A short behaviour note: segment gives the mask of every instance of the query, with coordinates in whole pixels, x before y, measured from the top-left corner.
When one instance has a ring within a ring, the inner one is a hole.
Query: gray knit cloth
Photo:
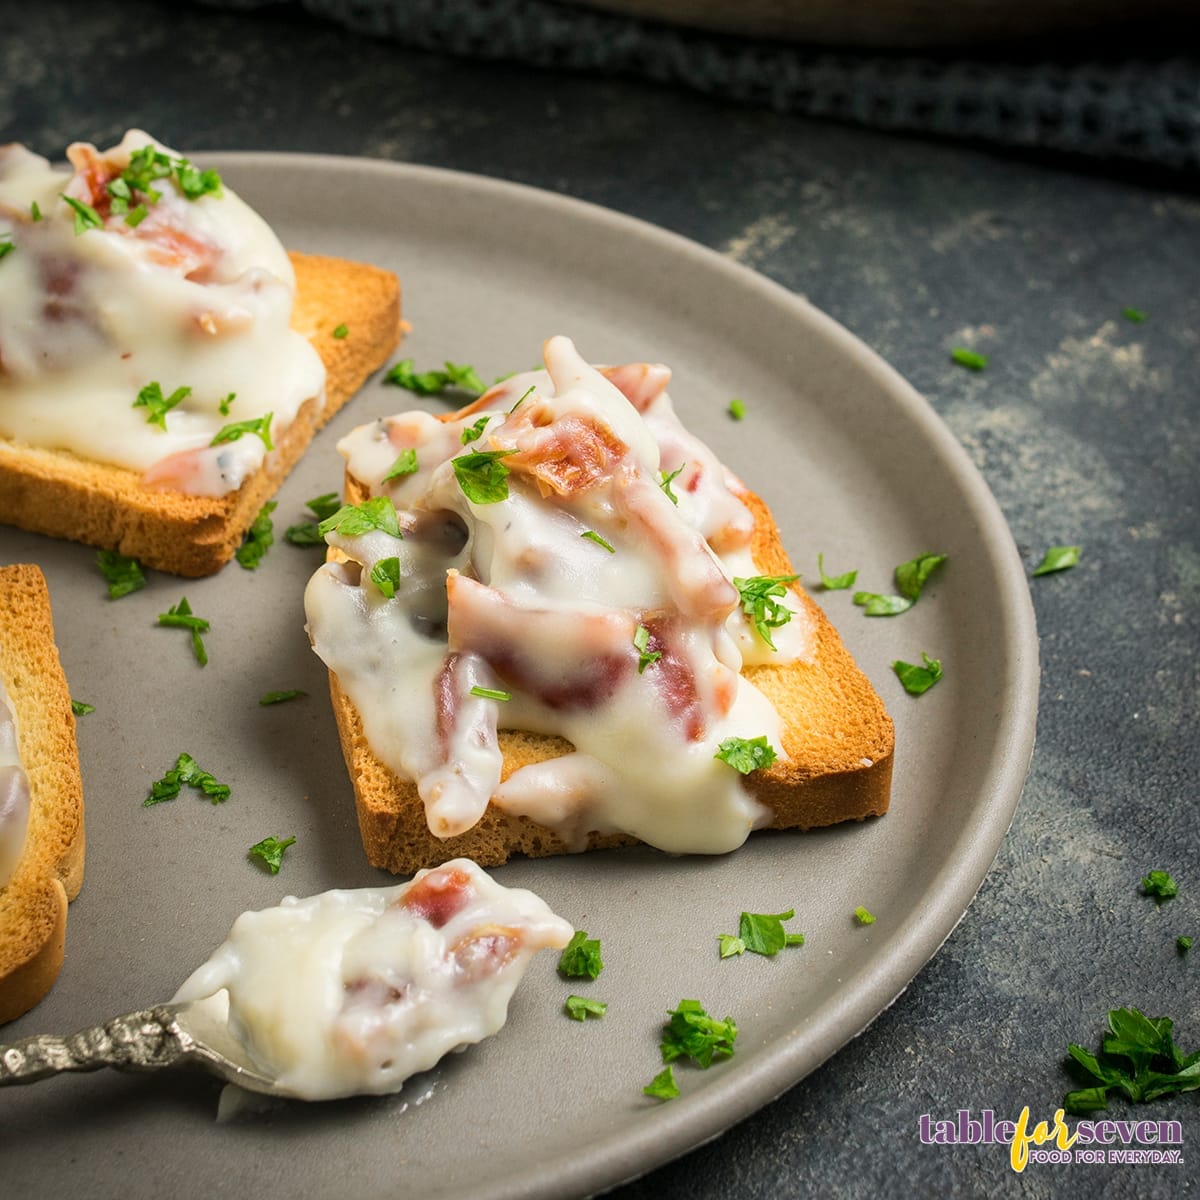
[[[804,115],[832,119],[885,130],[932,134],[1017,148],[1079,155],[1117,163],[1142,163],[1183,171],[1200,171],[1200,56],[1117,62],[971,60],[855,52],[831,52],[681,29],[557,4],[550,0],[201,0],[220,7],[248,9],[288,5],[334,20],[358,32],[395,39],[405,45],[473,58],[522,62],[542,67],[631,75]]]

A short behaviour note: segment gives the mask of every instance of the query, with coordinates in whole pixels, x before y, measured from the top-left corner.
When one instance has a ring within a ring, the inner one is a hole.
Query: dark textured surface
[[[631,1197],[948,1194],[1173,1196],[1193,1194],[1200,1152],[1199,1092],[1154,1106],[1154,1116],[1183,1121],[1185,1166],[1034,1166],[1014,1178],[1002,1149],[922,1147],[916,1132],[920,1113],[951,1116],[959,1107],[1049,1117],[1067,1085],[1060,1061],[1069,1040],[1097,1044],[1106,1008],[1122,1002],[1174,1017],[1185,1049],[1200,1047],[1199,958],[1176,955],[1175,936],[1200,933],[1196,624],[1200,591],[1200,436],[1195,377],[1200,311],[1193,275],[1200,256],[1200,201],[1186,196],[945,147],[840,129],[629,82],[602,82],[502,66],[475,67],[279,17],[221,15],[142,2],[96,7],[46,0],[0,43],[0,134],[53,154],[77,136],[106,142],[136,122],[194,152],[213,147],[354,153],[456,167],[563,191],[646,218],[725,251],[810,298],[886,357],[929,398],[984,471],[1031,566],[1048,543],[1081,542],[1085,559],[1076,571],[1031,581],[1041,634],[1043,678],[1038,751],[1012,831],[970,912],[936,958],[865,1034],[777,1102],[721,1139],[619,1193]],[[1160,909],[1137,893],[1148,868],[1169,868],[1180,882],[1180,897]],[[991,354],[988,370],[974,375],[948,362],[947,349],[961,343]],[[1140,326],[1121,318],[1126,305],[1149,314]]]

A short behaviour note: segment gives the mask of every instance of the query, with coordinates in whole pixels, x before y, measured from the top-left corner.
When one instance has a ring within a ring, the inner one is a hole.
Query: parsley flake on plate
[[[259,859],[273,876],[278,874],[282,863],[283,853],[297,841],[294,836],[282,840],[269,836],[249,848],[248,854]]]
[[[80,716],[89,714],[95,711],[95,706],[89,703],[71,698],[71,705],[72,711],[75,716]]]
[[[171,606],[167,613],[158,614],[158,623],[163,626],[190,629],[193,653],[201,668],[207,665],[208,657],[201,635],[210,630],[210,622],[193,614],[185,595],[177,605]]]
[[[1154,898],[1159,905],[1164,901],[1175,898],[1178,893],[1178,884],[1168,872],[1161,870],[1151,870],[1145,878],[1141,880],[1143,894]]]
[[[147,409],[147,422],[156,425],[165,432],[167,428],[165,420],[167,413],[190,395],[192,389],[188,387],[178,387],[169,396],[165,396],[159,382],[153,381],[140,389],[132,407],[143,407]]]
[[[887,595],[863,591],[855,592],[852,598],[853,604],[864,607],[866,616],[892,616],[905,612],[915,604],[932,574],[946,562],[948,556],[943,554],[924,553],[909,561],[899,564],[893,572],[900,595]]]
[[[11,234],[4,234],[0,236],[0,259],[4,258],[16,249],[15,243],[11,239]]]
[[[252,570],[257,568],[274,541],[273,523],[270,516],[277,506],[277,501],[268,501],[263,505],[248,531],[242,544],[234,553],[239,564],[245,569]]]
[[[752,739],[730,737],[721,742],[714,756],[744,775],[756,770],[768,767],[776,760],[776,753],[769,743],[765,734]]]
[[[313,519],[289,526],[285,532],[285,537],[288,542],[297,546],[325,546],[324,538],[317,523],[334,515],[340,507],[340,501],[337,492],[330,492],[314,498],[306,502]]]
[[[564,1007],[567,1014],[574,1019],[583,1022],[590,1016],[600,1018],[605,1014],[607,1003],[602,1001],[587,998],[576,995],[567,996]]]
[[[149,794],[142,804],[147,807],[177,798],[183,785],[200,791],[209,798],[214,805],[221,803],[228,799],[231,790],[228,786],[220,783],[209,773],[200,768],[195,759],[187,753],[180,753],[174,766],[160,779],[153,783]]]
[[[136,558],[124,556],[112,550],[99,550],[96,559],[97,566],[108,585],[108,594],[110,599],[120,598],[145,587],[146,581],[141,565]]]
[[[750,618],[760,636],[773,651],[777,649],[771,637],[770,630],[783,626],[792,620],[792,610],[776,598],[787,595],[787,585],[798,580],[799,575],[775,576],[734,577],[733,583],[739,594],[743,613]]]
[[[259,706],[271,706],[307,696],[307,693],[299,688],[266,692],[259,700]]]
[[[981,371],[987,367],[989,361],[988,356],[964,347],[954,347],[949,354],[953,362],[968,369],[975,371]]]
[[[270,429],[273,413],[269,412],[260,417],[245,420],[226,425],[219,430],[210,443],[213,446],[239,440],[244,434],[253,434],[261,440],[267,451],[275,449],[270,434]]]
[[[581,978],[596,979],[602,970],[601,944],[598,939],[590,939],[585,931],[577,930],[561,953],[557,969],[562,976],[569,978]]]
[[[437,395],[451,387],[478,396],[487,389],[473,366],[448,361],[444,363],[444,370],[416,371],[413,358],[401,360],[391,367],[382,382],[400,387],[422,396]]]
[[[863,607],[867,616],[894,616],[904,612],[912,607],[913,601],[902,596],[880,594],[863,591],[856,591],[852,598],[854,604]]]
[[[912,695],[921,695],[942,678],[943,672],[941,660],[932,658],[922,650],[923,666],[915,665],[898,659],[892,663],[892,668],[906,691]]]
[[[732,1017],[719,1020],[709,1016],[699,1001],[682,999],[675,1010],[667,1010],[670,1020],[664,1028],[660,1045],[663,1063],[669,1064],[680,1058],[689,1058],[703,1069],[707,1069],[715,1057],[732,1057],[738,1030]]]
[[[397,538],[402,537],[394,504],[387,495],[371,498],[356,505],[343,505],[319,523],[318,530],[323,537],[335,531],[344,537],[354,537],[379,529]]]
[[[680,1093],[674,1075],[672,1066],[668,1065],[654,1077],[650,1084],[643,1088],[643,1094],[660,1099],[667,1100],[678,1097]]]
[[[1143,1103],[1162,1097],[1200,1089],[1200,1050],[1188,1055],[1182,1053],[1173,1041],[1173,1022],[1166,1018],[1150,1018],[1136,1008],[1119,1008],[1108,1012],[1108,1033],[1104,1036],[1099,1053],[1093,1053],[1074,1043],[1068,1046],[1068,1053],[1078,1071],[1095,1084],[1069,1093],[1063,1099],[1063,1109],[1077,1115],[1106,1109],[1110,1091],[1122,1094],[1132,1103]]]
[[[859,570],[852,570],[837,576],[830,576],[826,574],[823,564],[823,553],[818,553],[818,569],[822,586],[827,591],[848,589],[855,583]]]
[[[1122,316],[1131,323],[1139,324],[1145,322],[1148,314],[1144,311],[1134,307],[1127,307],[1122,310]]]
[[[236,392],[231,392],[218,403],[219,412],[223,416],[229,415],[230,409],[233,402],[236,398]]]
[[[1081,556],[1081,546],[1052,546],[1047,549],[1040,563],[1033,571],[1033,576],[1036,577],[1072,568],[1079,563]]]
[[[1185,935],[1181,935],[1176,940],[1177,951],[1181,955],[1186,954],[1192,947],[1194,943],[1193,937]]]
[[[854,916],[857,923],[861,926],[867,926],[875,923],[876,919],[874,915],[863,906],[857,906],[854,911]]]
[[[804,944],[804,934],[785,932],[782,922],[794,918],[794,908],[778,914],[766,914],[741,912],[738,938],[732,940],[740,941],[745,951],[763,956],[772,957],[780,950],[788,946],[800,946]],[[742,950],[730,951],[740,954]]]
[[[744,941],[739,937],[727,934],[718,934],[720,959],[741,955],[746,951],[747,947]]]
[[[489,504],[501,502],[509,497],[507,478],[510,472],[501,459],[516,452],[515,450],[476,451],[461,455],[451,460],[454,472],[460,487],[467,499],[477,504]]]
[[[383,477],[380,483],[385,483],[395,478],[403,477],[418,472],[418,466],[416,449],[408,448],[400,452],[396,459]]]
[[[736,397],[730,400],[727,411],[729,416],[736,421],[740,421],[744,419],[747,411],[745,403],[742,399]]]

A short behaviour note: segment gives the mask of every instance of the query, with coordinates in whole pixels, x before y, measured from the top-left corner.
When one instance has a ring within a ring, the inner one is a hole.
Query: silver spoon
[[[277,1096],[296,1096],[251,1061],[244,1047],[229,1030],[224,992],[192,1003],[161,1005],[117,1017],[68,1036],[36,1035],[8,1045],[0,1045],[0,1086],[32,1083],[63,1072],[86,1072],[108,1067],[138,1073],[167,1068],[199,1068],[250,1091]]]

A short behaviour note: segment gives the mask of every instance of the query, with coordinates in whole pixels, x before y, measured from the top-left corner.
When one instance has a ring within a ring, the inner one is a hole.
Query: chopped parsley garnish
[[[271,835],[249,848],[248,854],[262,861],[272,875],[278,874],[281,866],[283,855],[286,849],[296,842],[295,836],[280,840]]]
[[[192,201],[209,194],[219,198],[223,193],[220,175],[214,170],[200,170],[185,157],[169,155],[149,144],[131,154],[129,165],[106,187],[113,199],[112,208],[114,212],[125,212],[134,190],[141,192],[151,204],[156,203],[162,196],[152,185],[158,181],[173,176],[182,195]]]
[[[1185,935],[1181,935],[1176,940],[1177,951],[1181,955],[1186,954],[1192,947],[1194,943],[1193,937]]]
[[[95,706],[89,703],[71,698],[71,706],[73,714],[77,716],[87,715],[95,711]]]
[[[517,409],[529,395],[536,391],[536,385],[531,385],[517,400],[508,411],[508,415],[514,413]]]
[[[768,957],[774,956],[778,951],[788,946],[800,946],[804,944],[804,934],[785,932],[782,922],[794,918],[794,908],[777,914],[741,913],[738,938],[734,938],[730,935],[721,935],[721,958],[746,951]],[[731,947],[726,950],[727,939]]]
[[[662,657],[662,651],[648,650],[650,635],[650,631],[644,625],[638,624],[633,640],[633,646],[639,652],[638,673],[642,674],[646,667],[659,661]]]
[[[125,224],[131,228],[136,228],[145,219],[148,214],[148,207],[143,203],[139,203],[127,213],[125,217]]]
[[[274,449],[270,434],[270,426],[274,413],[268,412],[261,417],[249,419],[224,426],[213,438],[210,445],[216,445],[236,441],[246,434],[252,434],[259,437],[268,452]]]
[[[740,955],[746,951],[747,947],[744,941],[739,937],[727,934],[719,934],[719,957],[723,959],[729,957]]]
[[[510,472],[501,459],[516,452],[515,450],[477,451],[462,455],[451,460],[455,475],[461,489],[468,500],[478,504],[488,504],[500,502],[508,498],[509,492],[507,478]]]
[[[288,690],[271,691],[264,694],[259,700],[260,706],[268,706],[282,703],[307,696],[307,692],[299,689],[286,689]]]
[[[744,614],[750,618],[759,634],[772,650],[777,650],[769,631],[785,625],[792,619],[792,610],[775,598],[787,595],[787,585],[799,579],[798,575],[772,577],[758,576],[745,578],[735,577],[733,582],[739,593]]]
[[[593,542],[601,547],[611,554],[616,552],[614,547],[600,535],[594,531],[589,530],[581,533],[580,537]]]
[[[410,358],[396,363],[385,375],[383,382],[404,388],[418,395],[426,396],[439,394],[450,387],[478,396],[487,389],[473,366],[458,364],[448,361],[444,363],[444,370],[433,370],[417,373],[414,368],[414,360]]]
[[[152,381],[140,390],[132,406],[147,408],[147,423],[157,424],[165,433],[166,429],[166,414],[191,394],[191,387],[181,387],[172,392],[170,396],[164,397],[160,382]]]
[[[76,237],[91,229],[103,227],[103,221],[96,209],[86,203],[63,194],[60,198],[74,211],[74,230]]]
[[[1100,1051],[1094,1054],[1074,1043],[1069,1045],[1068,1054],[1085,1077],[1096,1081],[1093,1086],[1068,1093],[1063,1099],[1063,1108],[1075,1116],[1106,1109],[1109,1092],[1122,1094],[1133,1103],[1144,1103],[1161,1097],[1200,1089],[1200,1050],[1185,1056],[1173,1042],[1173,1022],[1167,1018],[1150,1018],[1135,1008],[1120,1008],[1108,1012],[1108,1032],[1103,1039]]]
[[[875,923],[876,919],[874,915],[863,906],[857,906],[854,911],[854,916],[858,924],[862,926],[866,926]]]
[[[470,695],[485,699],[489,699],[501,702],[511,701],[512,694],[501,689],[495,689],[486,687],[479,685],[474,685],[470,690]]]
[[[1141,881],[1143,894],[1154,898],[1160,905],[1163,901],[1177,897],[1178,892],[1178,886],[1176,882],[1168,872],[1161,870],[1151,870],[1145,878]]]
[[[728,407],[728,413],[731,418],[736,421],[740,421],[744,419],[747,410],[745,403],[742,399],[736,397],[730,400]]]
[[[43,218],[39,204],[35,201],[31,203],[30,210],[31,218],[33,222],[40,222]]]
[[[1079,563],[1081,555],[1081,546],[1053,546],[1047,549],[1039,565],[1033,572],[1034,577],[1072,568]]]
[[[320,521],[318,528],[322,538],[334,530],[344,537],[354,537],[379,529],[397,538],[402,537],[394,504],[388,496],[371,498],[356,505],[343,505],[330,515]]]
[[[15,243],[11,239],[11,235],[6,234],[0,236],[0,253],[0,260],[16,249]]]
[[[482,435],[486,426],[491,418],[486,415],[476,420],[472,425],[463,429],[460,436],[461,444],[466,445],[479,439]]]
[[[149,794],[142,805],[148,807],[162,802],[175,799],[184,785],[195,788],[210,798],[211,802],[215,805],[228,799],[231,789],[226,785],[220,783],[209,773],[200,768],[196,760],[185,752],[178,756],[175,766],[159,780],[153,783]]]
[[[337,493],[330,492],[307,501],[307,506],[314,519],[289,526],[285,533],[285,539],[293,545],[302,546],[324,545],[324,538],[316,522],[325,520],[336,513],[341,505]]]
[[[401,451],[387,472],[382,478],[381,483],[385,483],[393,479],[409,475],[418,472],[418,462],[415,449],[410,448]]]
[[[567,1014],[574,1019],[582,1022],[590,1016],[597,1017],[603,1017],[607,1007],[607,1003],[602,1001],[587,998],[576,995],[567,996],[564,1007]]]
[[[349,330],[347,325],[343,323],[334,328],[332,332],[332,338],[339,340],[343,340],[348,336]]]
[[[678,506],[678,498],[670,487],[671,483],[683,470],[683,464],[672,472],[660,471],[661,480],[659,485],[673,505]]]
[[[854,605],[864,606],[866,616],[892,616],[905,612],[915,604],[929,578],[947,559],[947,555],[925,553],[896,567],[894,573],[900,595],[887,595],[861,591],[855,592],[852,598]]]
[[[912,695],[921,695],[942,678],[943,673],[941,661],[932,658],[922,651],[924,666],[916,665],[899,660],[892,662],[892,668],[906,691]]]
[[[988,356],[964,347],[955,347],[950,353],[951,360],[959,365],[974,371],[982,371],[988,364]]]
[[[276,501],[268,501],[263,505],[247,533],[243,542],[235,552],[236,559],[243,568],[251,570],[256,569],[274,541],[273,525],[271,515],[277,506]]]
[[[232,403],[236,398],[236,393],[230,392],[226,397],[219,402],[218,408],[221,415],[226,416],[229,414]]]
[[[1139,324],[1145,322],[1148,314],[1144,311],[1133,307],[1127,307],[1122,310],[1122,314],[1124,318],[1132,323]]]
[[[209,631],[211,625],[207,620],[194,615],[186,597],[182,597],[179,603],[171,607],[167,613],[158,615],[158,623],[164,626],[190,629],[193,653],[201,668],[207,664],[208,658],[201,635]]]
[[[115,551],[101,549],[97,554],[96,561],[98,568],[108,584],[108,594],[110,599],[120,598],[145,587],[146,581],[141,565],[136,558],[124,556]]]
[[[378,561],[372,568],[369,575],[370,579],[387,599],[393,598],[400,584],[400,563],[398,557],[393,556]]]
[[[557,969],[562,976],[569,978],[583,978],[596,979],[602,970],[601,944],[598,939],[589,939],[585,931],[577,930],[561,953]]]
[[[854,604],[865,607],[865,616],[888,616],[897,615],[906,611],[912,607],[913,602],[906,597],[858,591],[852,597]]]
[[[856,582],[858,570],[852,570],[837,576],[830,576],[826,575],[823,564],[823,553],[818,553],[818,566],[822,587],[826,590],[844,590],[850,588]]]
[[[674,1075],[672,1066],[668,1065],[654,1077],[650,1084],[643,1088],[643,1094],[657,1098],[667,1100],[678,1097],[680,1093]]]
[[[690,1058],[704,1070],[710,1066],[714,1057],[731,1057],[738,1030],[736,1024],[729,1016],[722,1021],[709,1016],[699,1001],[683,999],[675,1010],[669,1010],[670,1020],[665,1027],[660,1044],[663,1062],[668,1064],[680,1058]]]
[[[755,770],[769,767],[776,759],[776,753],[769,743],[766,736],[763,735],[752,739],[730,737],[721,742],[714,757],[723,761],[742,774],[748,774]]]

